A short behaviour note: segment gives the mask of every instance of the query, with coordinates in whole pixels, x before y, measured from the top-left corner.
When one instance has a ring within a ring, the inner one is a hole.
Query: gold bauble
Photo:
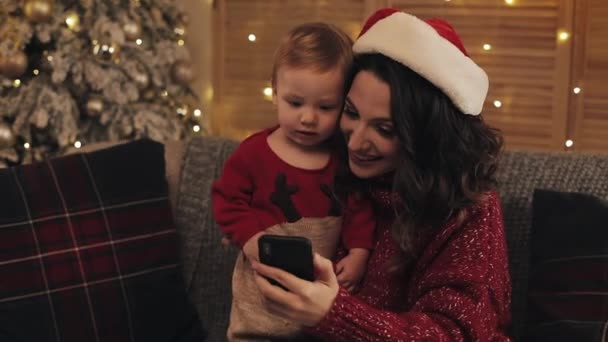
[[[185,61],[178,61],[174,63],[171,71],[171,75],[175,82],[185,85],[192,81],[195,77],[194,71],[191,64]]]
[[[142,29],[141,25],[137,22],[133,21],[126,21],[122,27],[122,29],[124,33],[126,38],[131,41],[134,41],[142,36]]]
[[[27,19],[31,22],[36,23],[48,21],[52,16],[52,10],[53,4],[51,0],[26,0],[24,8],[25,15]]]
[[[0,56],[0,73],[9,78],[16,78],[21,76],[27,70],[28,64],[28,59],[26,54],[22,51],[18,51],[8,56]]]
[[[99,97],[95,96],[89,98],[86,104],[86,106],[87,114],[92,117],[95,117],[100,116],[104,109],[104,104],[103,100]]]
[[[0,148],[12,147],[15,143],[15,136],[10,126],[4,123],[0,123]]]

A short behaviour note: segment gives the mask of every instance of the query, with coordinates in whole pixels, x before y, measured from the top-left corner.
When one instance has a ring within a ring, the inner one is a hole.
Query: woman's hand
[[[312,327],[319,323],[328,313],[339,291],[339,285],[331,261],[315,253],[314,261],[316,280],[312,282],[301,279],[285,271],[256,262],[251,263],[256,272],[255,281],[262,295],[265,299],[268,310],[273,313],[287,318],[304,326]],[[290,291],[286,291],[279,287],[271,284],[264,277],[273,278]]]

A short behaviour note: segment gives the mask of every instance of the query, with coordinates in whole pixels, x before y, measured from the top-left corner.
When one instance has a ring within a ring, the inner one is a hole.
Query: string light
[[[16,88],[18,88],[21,84],[21,83],[20,79],[15,79],[13,82],[13,86]]]
[[[177,43],[179,46],[183,46],[185,44],[184,40],[181,39],[177,41]]]
[[[193,131],[195,132],[199,132],[201,128],[199,125],[194,125],[193,127]]]
[[[486,44],[483,45],[483,49],[487,51],[491,50],[492,46],[491,45],[486,43]]]
[[[39,70],[38,69],[34,69],[33,72],[33,74],[37,76],[38,74],[39,76]]]
[[[565,31],[560,31],[558,35],[559,40],[564,41],[568,40],[570,36],[570,34],[569,33]]]
[[[512,5],[514,4],[514,0],[505,0],[505,3],[508,5]]]
[[[255,42],[257,38],[255,34],[249,34],[248,36],[248,40],[251,42]]]
[[[79,31],[80,27],[79,17],[77,13],[74,11],[69,11],[66,15],[65,22],[69,29],[73,31]]]
[[[177,35],[181,35],[180,36],[185,34],[185,29],[182,27],[176,27],[174,30],[174,31]]]
[[[193,111],[193,115],[196,117],[200,117],[202,115],[202,111],[200,109],[196,109]]]
[[[574,94],[579,94],[581,92],[581,88],[579,87],[575,87],[573,90]]]
[[[25,149],[30,149],[31,146],[30,145],[27,141],[26,143],[23,144],[25,145],[23,145]]]
[[[81,148],[82,144],[80,141],[75,141],[74,143],[74,147],[78,149]]]
[[[181,107],[177,109],[177,113],[180,115],[185,116],[187,113],[187,108],[185,107]]]
[[[494,103],[493,103],[496,108],[498,108],[502,107],[502,102],[498,100],[495,100]]]
[[[273,91],[271,87],[266,87],[265,89],[264,87],[263,94],[268,97],[272,96]]]
[[[137,39],[136,42],[137,45],[142,45],[143,42],[142,39]]]
[[[568,139],[567,141],[566,139],[565,145],[567,148],[571,148],[573,145],[574,144],[573,140]]]

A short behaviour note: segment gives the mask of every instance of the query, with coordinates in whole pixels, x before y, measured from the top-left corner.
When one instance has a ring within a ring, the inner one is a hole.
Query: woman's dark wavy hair
[[[391,116],[400,145],[398,163],[392,180],[392,190],[401,197],[395,204],[396,219],[391,231],[406,258],[400,258],[398,268],[405,268],[418,257],[420,244],[416,243],[427,234],[438,229],[450,219],[464,220],[468,208],[483,200],[488,191],[495,189],[497,164],[503,141],[499,131],[488,126],[481,117],[463,114],[443,92],[424,78],[402,64],[380,54],[365,54],[356,56],[350,81],[361,71],[369,71],[390,86]],[[338,176],[336,189],[356,189],[365,191],[364,181]]]

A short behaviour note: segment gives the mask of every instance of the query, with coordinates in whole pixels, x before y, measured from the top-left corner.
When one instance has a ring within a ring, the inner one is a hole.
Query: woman
[[[368,271],[358,292],[350,294],[339,286],[330,261],[316,255],[317,280],[310,283],[278,269],[255,263],[256,281],[269,309],[307,327],[310,335],[331,341],[509,341],[506,332],[510,319],[510,283],[501,209],[495,186],[496,164],[502,141],[496,131],[488,127],[479,117],[488,89],[487,75],[468,56],[457,34],[447,22],[436,19],[425,21],[394,9],[383,9],[369,18],[353,48],[356,55],[354,76],[340,124],[348,145],[348,165],[356,180],[340,183],[371,197],[377,208],[377,242],[368,262]],[[263,276],[275,279],[290,291],[271,285]]]

